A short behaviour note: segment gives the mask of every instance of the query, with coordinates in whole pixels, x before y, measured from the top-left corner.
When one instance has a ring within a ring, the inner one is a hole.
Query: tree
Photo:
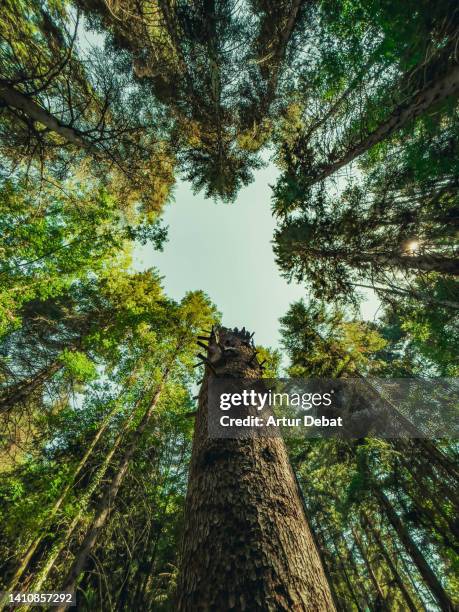
[[[226,609],[236,607],[264,610],[269,604],[283,610],[315,608],[333,610],[334,605],[315,545],[309,529],[296,482],[281,439],[253,436],[246,439],[212,439],[207,430],[208,411],[219,409],[208,405],[207,389],[213,375],[255,378],[260,375],[259,365],[253,358],[254,349],[250,344],[248,332],[218,328],[210,334],[205,377],[199,398],[185,512],[185,523],[177,606],[179,610],[194,610],[198,607]]]
[[[0,59],[2,115],[0,121],[0,138],[4,155],[3,166],[5,172],[14,172],[20,164],[27,168],[34,162],[61,178],[71,169],[85,167],[91,176],[106,181],[110,178],[122,202],[141,202],[145,214],[151,218],[159,212],[168,198],[174,179],[173,175],[174,157],[168,145],[168,121],[161,110],[119,70],[120,59],[108,53],[102,54],[96,49],[84,52],[77,39],[81,33],[80,12],[73,23],[66,2],[48,3],[9,3],[0,23],[0,30],[4,43]]]
[[[301,108],[299,123],[289,139],[279,138],[279,161],[283,172],[276,187],[294,208],[297,197],[368,151],[397,135],[400,130],[413,128],[416,119],[428,111],[441,117],[448,111],[449,97],[457,98],[457,64],[454,52],[457,39],[457,13],[454,6],[448,1],[438,3],[433,11],[429,3],[409,2],[400,7],[373,1],[361,3],[326,2],[310,6],[308,27],[302,41],[304,49],[309,42],[309,61],[305,66],[304,57],[300,54],[295,66],[297,78],[292,81],[291,100]]]
[[[376,372],[381,365],[375,357],[376,353],[384,348],[386,341],[372,326],[361,321],[348,320],[343,310],[327,308],[324,303],[311,301],[307,304],[302,301],[291,304],[287,313],[280,319],[282,342],[291,362],[287,373],[292,377],[331,377],[350,376],[368,372]]]
[[[457,558],[456,526],[450,520],[454,516],[455,492],[447,490],[451,484],[455,489],[456,476],[450,473],[449,458],[455,455],[454,445],[447,442],[403,439],[385,440],[373,438],[355,440],[287,438],[290,456],[304,494],[312,529],[321,545],[335,591],[345,607],[351,601],[360,609],[385,605],[391,609],[399,605],[417,609],[432,597],[423,586],[420,591],[415,581],[424,581],[433,595],[445,606],[450,606],[456,592],[450,569],[451,560]],[[351,320],[337,309],[326,309],[322,304],[311,302],[306,306],[301,302],[292,305],[287,315],[281,319],[283,343],[290,358],[289,374],[294,376],[353,377],[366,373],[388,376],[399,376],[403,366],[403,376],[412,376],[415,362],[412,355],[404,362],[401,347],[407,345],[386,322],[377,325]],[[382,494],[391,504],[391,521],[378,500]],[[441,480],[447,485],[440,504],[438,500],[438,484]],[[348,325],[353,330],[358,322],[359,335],[343,333]],[[392,531],[394,521],[404,532]],[[412,573],[419,577],[412,581]]]
[[[301,24],[301,2],[297,0],[278,3],[252,2],[245,7],[246,15],[242,17],[237,2],[198,1],[191,8],[181,2],[160,1],[152,8],[145,3],[129,6],[81,0],[79,4],[97,28],[110,32],[114,46],[127,51],[131,58],[133,75],[147,86],[156,98],[169,108],[174,121],[179,167],[196,191],[203,189],[207,197],[232,201],[240,188],[252,181],[252,172],[262,164],[256,153],[269,140],[275,107],[279,100],[280,85],[288,64],[288,50]]]

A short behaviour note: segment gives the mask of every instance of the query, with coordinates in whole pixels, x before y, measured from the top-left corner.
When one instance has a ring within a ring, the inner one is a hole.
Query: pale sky
[[[137,270],[155,266],[164,278],[163,282],[166,293],[174,299],[181,299],[187,291],[200,289],[206,292],[223,315],[222,324],[229,327],[245,327],[255,334],[254,339],[257,344],[273,347],[279,347],[279,318],[286,313],[291,302],[307,297],[307,290],[297,284],[289,284],[280,274],[275,263],[271,242],[276,224],[271,213],[271,191],[269,185],[275,182],[278,170],[272,165],[256,172],[254,183],[241,190],[234,204],[215,203],[200,194],[194,196],[189,185],[179,181],[175,191],[175,200],[167,207],[163,216],[163,223],[169,226],[169,238],[162,253],[153,250],[151,246],[139,247],[134,258]],[[362,316],[367,319],[373,319],[379,303],[373,293],[367,292],[369,299],[361,306]]]

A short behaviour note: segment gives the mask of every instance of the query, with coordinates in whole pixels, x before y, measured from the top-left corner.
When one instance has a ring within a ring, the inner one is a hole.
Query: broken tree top
[[[203,336],[198,336],[198,340],[213,341],[220,345],[223,340],[229,341],[232,339],[236,340],[241,344],[245,344],[248,346],[253,346],[253,339],[254,333],[251,333],[243,327],[242,329],[234,328],[233,329],[222,326],[213,326],[211,330],[202,330],[209,335]]]
[[[254,368],[260,368],[262,372],[264,362],[260,365],[256,359],[257,353],[254,345],[253,338],[254,334],[244,328],[229,328],[221,326],[213,326],[211,330],[203,330],[207,335],[202,335],[198,336],[197,345],[207,350],[207,355],[200,353],[196,354],[199,360],[195,367],[206,364],[216,373],[212,365],[222,359],[229,358],[244,347],[245,358],[249,367]],[[247,355],[247,349],[251,349]]]

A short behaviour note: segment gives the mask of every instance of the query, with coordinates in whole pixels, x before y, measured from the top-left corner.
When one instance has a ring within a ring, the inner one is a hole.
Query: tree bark
[[[221,329],[211,334],[208,352],[208,364],[199,396],[185,510],[185,522],[177,600],[177,612],[193,612],[213,610],[280,611],[335,611],[326,577],[305,516],[298,489],[282,438],[255,435],[242,439],[211,439],[207,426],[207,410],[218,410],[218,406],[208,406],[207,386],[213,376],[229,376],[237,378],[261,378],[261,371],[245,331]]]
[[[412,559],[422,577],[432,593],[435,597],[440,607],[443,612],[453,612],[454,608],[453,604],[440,582],[434,573],[399,517],[388,498],[382,490],[375,488],[374,492],[391,525],[396,532]]]
[[[310,186],[322,181],[375,145],[384,140],[429,109],[432,105],[440,102],[449,96],[455,94],[459,89],[459,65],[453,65],[444,77],[437,81],[429,84],[416,94],[406,103],[396,108],[388,119],[382,123],[371,133],[337,160],[321,168],[313,178],[310,183]]]

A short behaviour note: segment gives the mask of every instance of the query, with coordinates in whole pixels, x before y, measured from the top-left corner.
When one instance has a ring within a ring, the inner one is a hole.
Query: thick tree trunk
[[[207,433],[207,411],[219,409],[208,405],[207,384],[214,375],[247,378],[260,378],[261,370],[254,358],[247,334],[222,328],[210,336],[208,355],[209,363],[199,397],[185,511],[185,523],[177,606],[178,612],[192,612],[216,610],[277,611],[331,611],[335,609],[322,565],[306,520],[298,489],[282,439],[254,435],[244,439],[212,439]]]
[[[459,89],[459,65],[453,65],[447,74],[439,80],[429,84],[423,89],[417,93],[406,103],[396,108],[390,117],[365,138],[345,153],[342,157],[320,169],[310,183],[312,185],[322,181],[349,163],[376,144],[384,140],[429,109],[432,105],[440,102],[449,96],[455,94]]]
[[[443,612],[453,612],[454,608],[453,604],[440,582],[415,543],[384,492],[379,489],[375,488],[375,494],[390,523],[408,552],[422,577],[430,590],[437,600],[440,607]]]
[[[169,371],[169,366],[164,372],[161,383],[158,386],[148,407],[139,424],[133,433],[132,437],[121,458],[120,462],[114,475],[98,506],[95,516],[78,551],[61,589],[62,592],[71,592],[75,591],[77,580],[86,563],[88,557],[92,551],[105,524],[110,514],[111,507],[118,493],[127,472],[133,456],[144,433],[151,419],[165,383],[168,377]],[[57,608],[57,612],[63,612],[66,608],[64,605]]]

